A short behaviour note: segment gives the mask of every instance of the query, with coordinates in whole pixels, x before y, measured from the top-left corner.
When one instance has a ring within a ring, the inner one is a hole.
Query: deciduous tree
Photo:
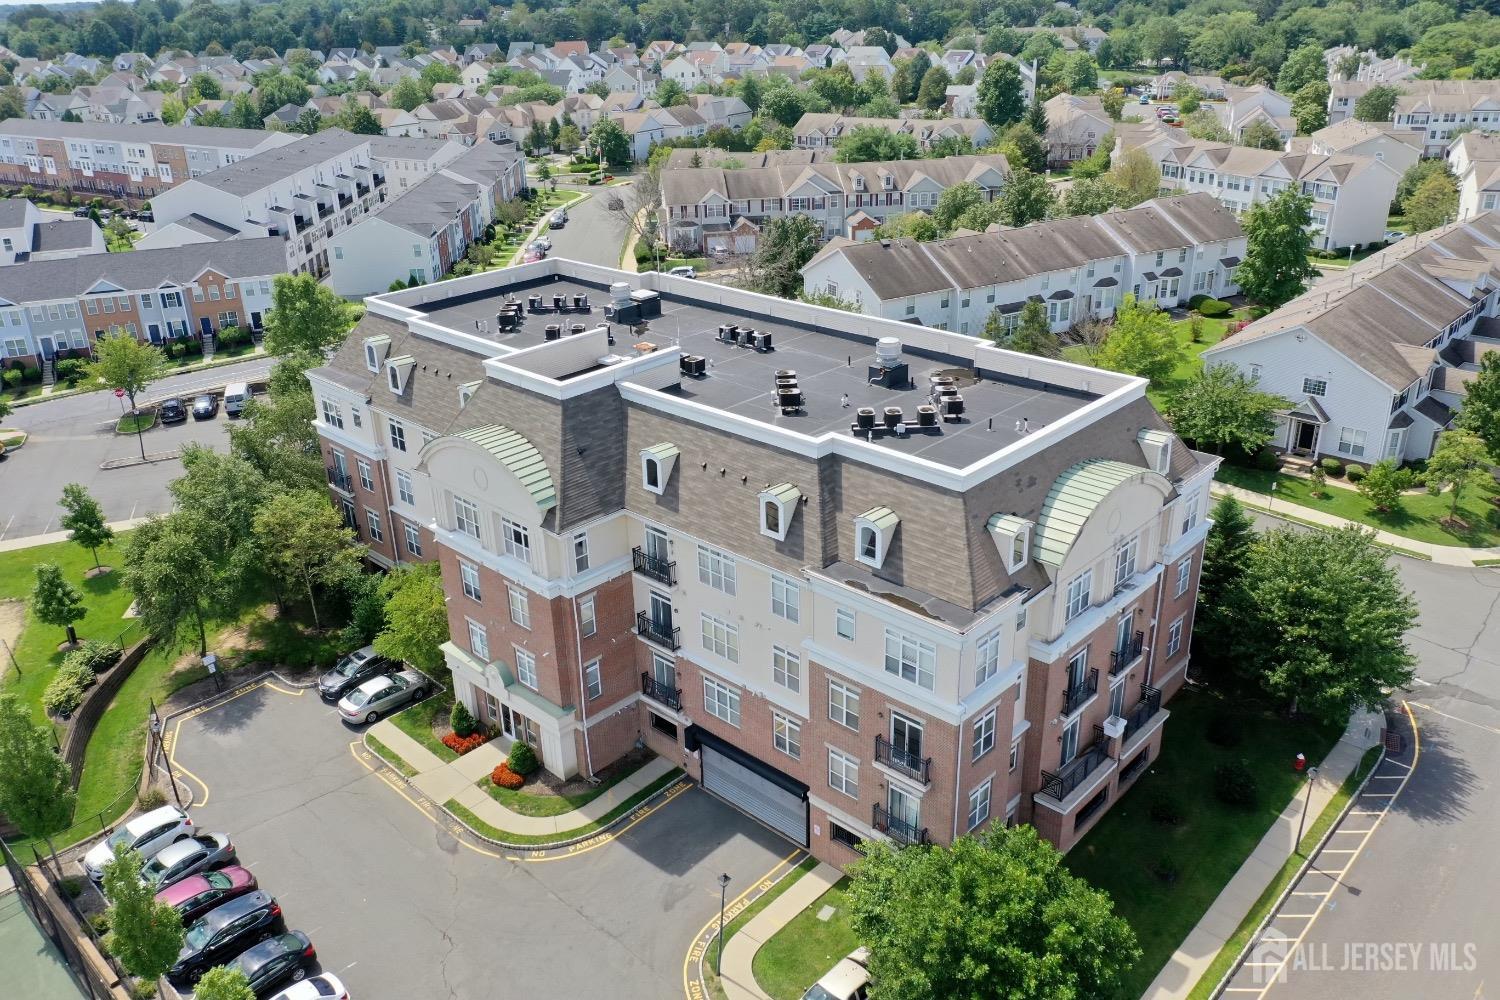
[[[1122,974],[1141,955],[1131,928],[1114,910],[1109,896],[1070,873],[1059,852],[1028,826],[1006,828],[994,821],[981,835],[958,838],[952,845],[900,850],[883,841],[870,842],[850,869],[849,913],[856,936],[870,947],[870,972],[883,1000],[989,1000],[1000,997],[1093,997],[1113,995]]]
[[[435,562],[413,566],[403,566],[387,575],[381,587],[386,599],[385,624],[374,640],[375,651],[391,659],[406,662],[436,677],[444,660],[439,646],[449,638],[447,606],[442,584],[440,568]]]
[[[1326,81],[1327,67],[1321,46],[1309,44],[1293,49],[1282,64],[1277,77],[1275,90],[1283,94],[1294,94],[1309,83]]]
[[[1448,490],[1451,501],[1449,519],[1459,521],[1459,505],[1467,489],[1477,486],[1489,474],[1487,470],[1489,458],[1484,441],[1477,435],[1467,430],[1457,429],[1440,434],[1434,452],[1427,464],[1426,479],[1429,491],[1435,495]]]
[[[74,645],[78,641],[74,624],[86,616],[87,610],[82,593],[65,579],[59,566],[53,563],[42,563],[35,566],[35,581],[31,594],[31,611],[42,623],[66,628],[67,642]]]
[[[1392,120],[1396,102],[1401,92],[1397,87],[1384,84],[1378,84],[1368,90],[1356,100],[1353,113],[1356,120],[1372,122],[1384,122]]]
[[[817,252],[822,235],[820,226],[810,217],[799,214],[768,219],[760,234],[756,249],[749,262],[748,286],[763,293],[793,298],[800,292],[802,283],[800,270]]]
[[[323,491],[310,490],[273,495],[255,514],[254,531],[265,557],[267,568],[287,586],[302,588],[307,595],[315,625],[320,625],[317,598],[317,590],[340,582],[349,575],[358,571],[363,549],[354,540],[353,532],[345,526]]]
[[[1157,196],[1162,185],[1161,171],[1145,149],[1137,147],[1123,152],[1106,175],[1123,194],[1122,208],[1130,208]]]
[[[1013,227],[1018,227],[1047,218],[1055,206],[1055,197],[1044,176],[1014,165],[1012,172],[997,202],[999,219],[1002,224]]]
[[[1437,228],[1453,220],[1456,216],[1458,205],[1458,191],[1453,178],[1447,172],[1435,172],[1426,178],[1404,202],[1405,216],[1413,231],[1420,232]]]
[[[1406,645],[1405,635],[1418,621],[1415,599],[1405,591],[1387,553],[1374,544],[1373,533],[1351,526],[1335,531],[1282,528],[1263,533],[1249,549],[1244,579],[1243,626],[1236,632],[1234,654],[1241,670],[1257,681],[1273,697],[1328,724],[1341,725],[1353,707],[1379,708],[1389,690],[1410,685],[1415,659]]]
[[[1274,308],[1301,294],[1306,288],[1305,281],[1318,273],[1307,259],[1311,246],[1311,197],[1290,188],[1252,206],[1242,221],[1247,240],[1246,256],[1236,272],[1236,280],[1244,294],[1260,304]]]
[[[126,546],[125,561],[126,582],[133,594],[138,615],[145,628],[161,642],[170,642],[189,629],[196,638],[200,654],[207,653],[206,624],[209,602],[215,599],[214,586],[218,579],[218,570],[204,552],[190,521],[179,512],[150,518],[131,532]]]
[[[234,965],[220,965],[209,969],[198,982],[194,989],[194,1000],[256,1000],[256,995],[243,971]]]
[[[631,153],[630,140],[619,123],[612,119],[603,119],[595,124],[588,138],[588,146],[597,151],[603,162],[611,166],[623,166],[630,161]]]
[[[68,539],[90,550],[96,569],[101,569],[97,553],[99,547],[109,544],[114,538],[114,532],[107,525],[102,508],[98,502],[80,483],[70,483],[65,486],[60,504],[66,512],[60,523],[61,527],[70,532]]]
[[[1283,149],[1285,145],[1277,128],[1268,122],[1264,121],[1256,121],[1242,130],[1239,143],[1246,147],[1269,150],[1278,150]]]
[[[1126,294],[1118,308],[1113,328],[1098,354],[1097,362],[1101,367],[1145,378],[1155,387],[1164,386],[1182,359],[1184,350],[1173,334],[1170,317],[1153,303],[1139,303],[1134,295]]]
[[[1069,187],[1062,201],[1062,214],[1066,216],[1085,215],[1097,215],[1118,208],[1126,195],[1109,179],[1100,177],[1091,179],[1076,179]]]
[[[54,868],[59,864],[52,838],[66,829],[71,820],[76,802],[70,767],[54,749],[54,737],[47,724],[35,722],[29,708],[11,694],[0,694],[0,810],[25,836],[45,839],[52,853]]]
[[[1407,470],[1400,468],[1394,459],[1385,459],[1371,466],[1356,487],[1359,493],[1366,497],[1379,512],[1388,513],[1400,508],[1403,491],[1410,487],[1413,475]]]
[[[285,355],[304,352],[318,353],[341,344],[350,327],[348,308],[343,300],[327,286],[322,284],[311,274],[289,275],[276,275],[273,285],[273,307],[265,317],[265,347],[270,354]]]
[[[1484,442],[1493,461],[1500,463],[1500,351],[1490,351],[1481,358],[1477,375],[1469,384],[1457,421],[1459,427],[1476,435]]]
[[[109,902],[110,949],[128,972],[153,982],[174,965],[183,945],[185,931],[175,906],[156,898],[154,889],[142,881],[143,856],[126,842],[115,846],[113,859],[104,865],[102,882],[104,893]]]
[[[835,159],[847,163],[907,159],[915,159],[921,155],[915,138],[906,133],[898,133],[880,126],[857,126],[844,134],[835,144]]]
[[[1293,94],[1292,114],[1297,124],[1297,130],[1300,135],[1308,135],[1327,126],[1327,105],[1331,87],[1327,82],[1320,80],[1307,83]]]
[[[315,489],[324,486],[325,476],[319,441],[313,422],[316,417],[313,396],[304,372],[322,363],[322,354],[304,351],[283,356],[271,370],[266,393],[249,401],[240,420],[229,427],[231,453],[249,463],[273,484],[285,489]]]
[[[165,355],[156,347],[139,341],[135,337],[116,327],[97,340],[94,349],[94,361],[88,366],[87,377],[104,383],[107,387],[123,391],[134,413],[137,408],[137,395],[165,374],[167,366]],[[137,421],[137,434],[142,460],[145,456],[141,429]]]
[[[1277,428],[1275,413],[1290,404],[1279,396],[1260,391],[1255,380],[1228,363],[1209,366],[1191,379],[1171,401],[1168,411],[1173,426],[1182,437],[1222,455],[1226,446],[1234,446],[1247,454],[1253,454],[1271,440]]]
[[[976,114],[994,129],[1001,129],[1021,120],[1025,112],[1025,107],[1020,70],[1012,60],[997,57],[990,62],[980,80],[976,94]]]

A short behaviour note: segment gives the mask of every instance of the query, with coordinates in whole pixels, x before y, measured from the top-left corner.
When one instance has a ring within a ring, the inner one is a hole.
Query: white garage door
[[[701,747],[704,787],[801,846],[808,847],[808,805],[802,797],[778,785],[704,743]]]

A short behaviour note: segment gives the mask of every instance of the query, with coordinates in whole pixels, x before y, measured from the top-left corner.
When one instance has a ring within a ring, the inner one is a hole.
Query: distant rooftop
[[[196,180],[213,188],[237,195],[244,195],[261,190],[269,185],[369,142],[369,136],[355,134],[336,128],[330,128],[287,145],[261,152],[200,176]]]
[[[159,143],[193,146],[254,148],[266,142],[273,135],[263,130],[200,126],[170,126],[159,124],[120,124],[71,122],[11,118],[0,122],[0,134],[46,138],[83,139],[140,143]]]

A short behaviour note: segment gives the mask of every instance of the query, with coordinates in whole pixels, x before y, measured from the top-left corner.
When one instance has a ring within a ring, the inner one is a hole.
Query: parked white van
[[[240,382],[227,385],[224,391],[224,409],[227,416],[234,417],[239,415],[243,410],[246,403],[250,398],[248,383]]]

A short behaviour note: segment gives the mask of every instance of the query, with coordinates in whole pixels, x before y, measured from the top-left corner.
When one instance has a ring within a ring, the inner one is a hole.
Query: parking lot
[[[693,785],[611,837],[568,856],[520,860],[453,835],[441,814],[364,758],[358,730],[347,728],[315,693],[262,685],[174,726],[173,755],[201,803],[191,811],[200,829],[230,832],[243,863],[283,905],[289,927],[309,933],[325,970],[340,975],[356,1000],[552,996],[660,1000],[684,990],[683,956],[691,940],[719,910],[718,874],[731,874],[731,897],[798,852],[791,845]]]

